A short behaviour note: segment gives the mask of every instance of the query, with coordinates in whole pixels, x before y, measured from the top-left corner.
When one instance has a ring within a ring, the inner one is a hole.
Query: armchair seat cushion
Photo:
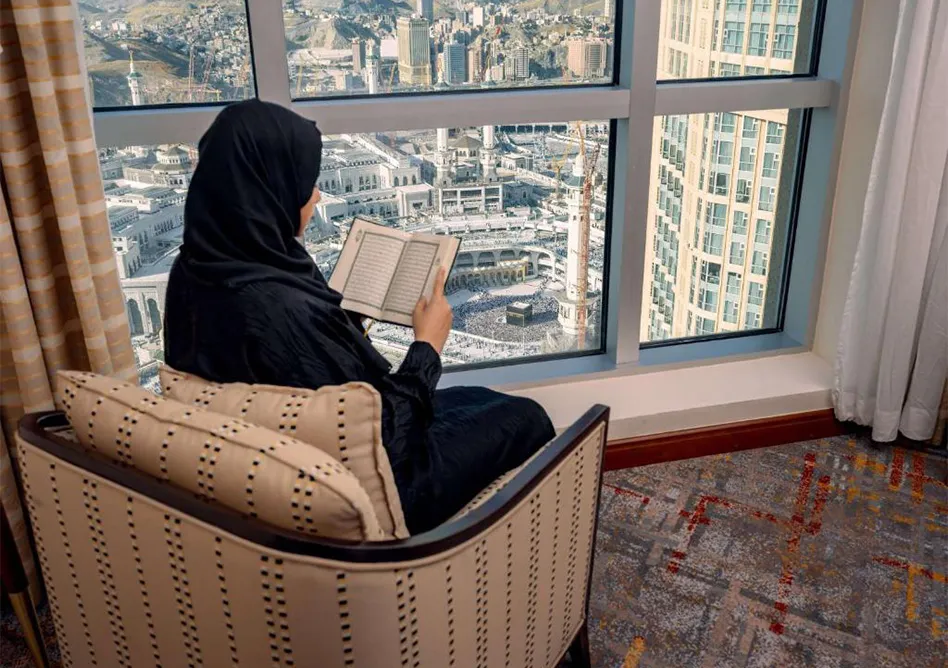
[[[154,395],[147,390],[96,374],[69,371],[56,374],[56,406],[65,413],[82,447],[198,495],[206,500],[259,519],[275,527],[305,534],[362,541],[385,539],[369,497],[354,475],[330,455],[301,441],[240,419]]]

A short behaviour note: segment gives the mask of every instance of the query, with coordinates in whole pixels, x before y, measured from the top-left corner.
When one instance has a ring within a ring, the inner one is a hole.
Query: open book
[[[423,234],[413,234],[356,219],[352,226],[329,282],[330,287],[343,294],[342,307],[377,320],[408,326],[412,325],[412,313],[421,296],[431,296],[438,270],[443,267],[450,272],[459,246],[459,240],[451,236]]]

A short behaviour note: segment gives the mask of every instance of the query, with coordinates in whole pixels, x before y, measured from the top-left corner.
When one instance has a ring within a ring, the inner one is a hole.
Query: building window
[[[763,284],[752,281],[748,282],[748,303],[752,306],[759,307],[763,305],[764,293],[764,289]]]
[[[733,219],[732,234],[746,236],[748,231],[748,213],[739,210],[733,212]]]
[[[746,171],[750,172],[754,171],[756,160],[756,147],[752,146],[742,146],[740,156],[739,169],[742,171]]]
[[[775,27],[773,53],[773,58],[788,59],[792,59],[794,55],[795,40],[796,30],[795,26],[781,24],[777,24]]]
[[[755,56],[766,56],[767,52],[767,46],[769,31],[769,24],[763,23],[751,23],[749,35],[748,55]]]
[[[739,54],[743,52],[744,38],[744,23],[739,21],[725,21],[722,43],[722,50],[725,52]]]
[[[771,238],[771,232],[772,224],[770,221],[763,219],[757,219],[756,223],[755,238],[755,243],[769,246]]]
[[[783,144],[784,128],[781,124],[771,121],[767,123],[766,143],[771,144]]]
[[[726,10],[729,12],[742,12],[746,11],[747,5],[747,0],[727,0],[726,5]]]
[[[768,253],[763,251],[758,251],[754,250],[752,257],[751,273],[761,276],[766,276],[768,264]]]
[[[745,258],[745,243],[742,241],[733,240],[730,245],[729,259],[729,263],[736,265],[743,265]]]
[[[721,78],[732,77],[737,77],[741,76],[741,65],[735,64],[720,62],[718,65],[717,76]]]
[[[779,173],[780,161],[780,157],[779,153],[768,151],[764,155],[762,170],[762,176],[768,178],[777,178]]]
[[[778,13],[796,15],[799,11],[799,0],[777,0],[778,9],[777,9]]]
[[[762,14],[768,14],[771,12],[773,5],[773,0],[753,0],[752,11],[753,13]]]
[[[727,275],[724,307],[722,316],[725,323],[733,324],[737,324],[739,321],[741,286],[741,275],[730,271]]]
[[[758,205],[761,210],[764,211],[770,212],[774,211],[775,201],[775,188],[771,186],[762,185],[760,189]]]

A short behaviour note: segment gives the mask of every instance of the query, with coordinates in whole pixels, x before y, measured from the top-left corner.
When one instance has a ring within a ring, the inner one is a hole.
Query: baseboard
[[[608,443],[605,454],[605,470],[613,470],[636,467],[651,464],[732,452],[846,434],[852,430],[852,426],[836,421],[832,408],[688,430],[638,437]]]

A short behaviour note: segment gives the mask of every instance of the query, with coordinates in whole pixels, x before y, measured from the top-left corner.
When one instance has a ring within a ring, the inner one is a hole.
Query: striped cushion
[[[364,383],[352,383],[313,390],[266,385],[250,385],[242,383],[213,383],[193,375],[177,371],[165,365],[160,369],[160,382],[163,393],[174,400],[244,420],[293,437],[322,450],[350,470],[366,491],[384,533],[389,537],[404,538],[408,533],[398,493],[388,458],[381,439],[381,400],[374,388]]]
[[[193,492],[202,497],[284,529],[316,535],[355,540],[380,540],[385,538],[365,490],[347,469],[322,451],[293,438],[241,420],[158,396],[141,388],[97,374],[69,371],[56,374],[56,404],[64,411],[81,444],[116,461]]]

